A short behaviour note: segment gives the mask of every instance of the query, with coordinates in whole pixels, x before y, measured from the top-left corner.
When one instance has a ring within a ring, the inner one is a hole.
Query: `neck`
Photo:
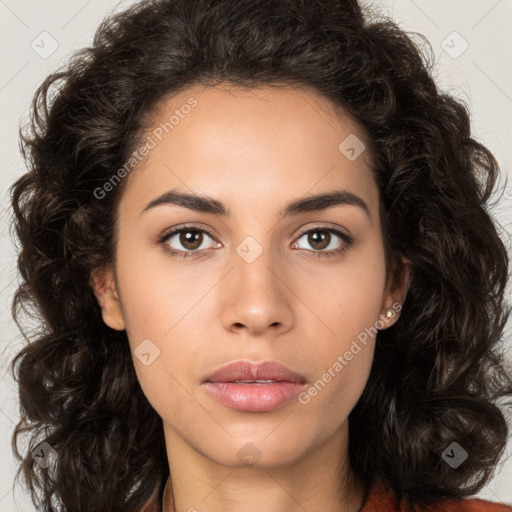
[[[164,492],[162,512],[194,512],[206,510],[210,512],[259,512],[263,509],[268,512],[299,512],[321,510],[341,512],[359,512],[363,503],[365,491],[363,483],[357,478],[348,465],[348,423],[338,434],[298,460],[286,465],[259,467],[236,467],[220,464],[191,449],[180,437],[171,432],[166,432],[166,439],[170,473]]]

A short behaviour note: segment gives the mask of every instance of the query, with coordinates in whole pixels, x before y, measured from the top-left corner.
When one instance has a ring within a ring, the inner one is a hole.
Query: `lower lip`
[[[291,400],[298,395],[298,394],[305,385],[300,383],[287,381],[282,381],[269,384],[248,384],[229,382],[207,382],[204,384],[206,388],[218,401],[227,406],[245,412],[262,412],[275,410]]]

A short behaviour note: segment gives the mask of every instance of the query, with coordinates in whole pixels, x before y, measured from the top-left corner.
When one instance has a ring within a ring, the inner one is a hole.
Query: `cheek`
[[[186,293],[187,287],[173,279],[168,269],[160,263],[155,264],[154,258],[147,255],[155,250],[148,250],[144,240],[134,243],[138,240],[134,237],[122,239],[119,244],[118,251],[117,271],[122,293],[121,298],[126,329],[134,349],[138,343],[147,338],[164,339],[166,333],[170,331],[178,320],[177,316],[182,309],[183,297]]]
[[[384,270],[380,273],[375,267],[366,269],[364,273],[351,273],[345,276],[338,286],[331,285],[328,289],[330,296],[336,297],[335,306],[331,311],[333,330],[342,340],[353,339],[368,328],[374,327],[381,312],[385,282]]]
[[[325,346],[331,351],[339,350],[366,329],[374,326],[380,315],[385,291],[385,264],[384,251],[377,236],[368,237],[364,244],[347,251],[341,260],[332,265],[302,266],[299,270],[299,275],[296,284],[299,296],[305,298],[304,303],[316,315],[315,326],[321,328],[321,334],[326,340]]]
[[[324,419],[326,428],[332,428],[335,421],[342,421],[356,404],[366,384],[372,365],[375,344],[385,285],[385,264],[383,248],[376,242],[349,256],[333,270],[301,280],[303,289],[300,293],[307,297],[310,310],[319,313],[312,323],[318,331],[315,338],[313,329],[307,338],[317,340],[313,349],[304,347],[308,353],[314,353],[316,379],[302,397],[302,403],[313,410],[331,411]],[[314,278],[317,285],[312,286]]]
[[[374,354],[376,330],[373,326],[367,327],[368,319],[361,316],[360,311],[356,311],[352,320],[349,315],[347,321],[340,320],[336,326],[335,334],[320,341],[313,351],[309,349],[310,354],[314,357],[316,372],[315,377],[310,384],[298,398],[299,402],[304,408],[304,414],[309,428],[323,432],[328,435],[338,428],[346,419],[358,401],[366,385],[370,372]]]

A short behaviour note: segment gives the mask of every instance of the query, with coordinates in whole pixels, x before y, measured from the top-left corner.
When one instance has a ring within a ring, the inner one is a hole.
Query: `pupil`
[[[195,249],[194,242],[195,242],[199,239],[201,234],[199,231],[192,230],[190,231],[184,232],[181,234],[182,236],[181,244],[189,249]]]
[[[320,234],[323,232],[319,231],[315,231],[310,235],[310,239],[312,239],[313,240],[312,245],[315,245],[315,243],[319,243],[318,238],[322,238],[323,236],[323,244],[321,239],[320,242],[321,246],[317,248],[321,249],[325,248],[328,244],[329,243],[325,243],[326,238],[327,238],[325,234]]]

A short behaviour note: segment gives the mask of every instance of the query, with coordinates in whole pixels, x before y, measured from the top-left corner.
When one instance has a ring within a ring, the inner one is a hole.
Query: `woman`
[[[11,187],[16,232],[21,244],[18,266],[24,281],[14,297],[13,314],[28,303],[35,307],[44,328],[12,361],[23,414],[12,441],[38,510],[97,511],[265,511],[511,510],[510,506],[469,498],[488,482],[504,450],[509,429],[497,401],[512,397],[512,378],[500,352],[508,309],[503,297],[508,275],[507,252],[486,209],[500,171],[491,152],[471,137],[467,110],[461,103],[439,92],[415,43],[390,21],[365,18],[356,0],[154,0],[139,3],[103,22],[91,47],[76,54],[67,68],[48,77],[35,94],[31,126],[21,136],[29,171]],[[20,455],[16,439],[30,431],[31,451]]]

